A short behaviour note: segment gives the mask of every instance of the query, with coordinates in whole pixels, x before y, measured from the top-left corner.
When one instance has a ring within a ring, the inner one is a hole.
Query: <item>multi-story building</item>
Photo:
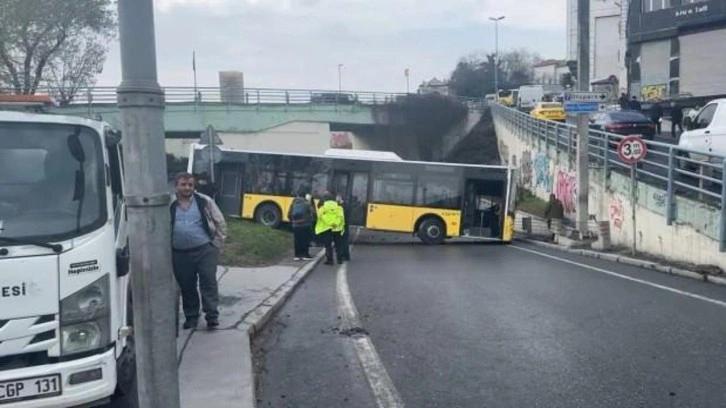
[[[438,94],[444,96],[453,96],[453,92],[448,83],[437,78],[433,78],[432,80],[423,82],[419,87],[418,92],[420,94]]]
[[[726,95],[726,20],[726,0],[630,0],[628,22],[628,58],[630,93],[641,96],[646,101],[677,99],[684,101],[684,105],[700,104],[709,99]]]
[[[621,84],[621,88],[625,88],[626,78],[625,56],[626,52],[626,24],[628,4],[628,0],[589,0],[589,65],[590,69],[589,82],[591,83],[615,76]],[[578,42],[579,38],[578,25],[578,0],[567,0],[567,42],[566,47],[568,60],[578,60]]]
[[[565,60],[557,60],[551,59],[549,60],[545,60],[533,66],[534,76],[534,83],[539,84],[561,84],[562,75],[570,72]]]

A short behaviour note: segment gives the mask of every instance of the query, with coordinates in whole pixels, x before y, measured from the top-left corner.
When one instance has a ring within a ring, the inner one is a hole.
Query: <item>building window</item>
[[[678,38],[672,38],[671,41],[671,51],[669,73],[669,96],[677,96],[679,93],[680,62],[680,42]]]
[[[671,0],[643,0],[643,11],[644,13],[656,11],[666,9],[672,7]]]
[[[679,71],[680,63],[679,65],[680,58],[671,58],[670,61],[670,79],[674,79],[679,78],[680,75]]]
[[[679,96],[678,95],[680,91],[679,88],[679,79],[671,79],[669,82],[669,95],[673,97]]]
[[[672,38],[671,41],[671,51],[670,56],[673,57],[679,57],[680,55],[680,43],[679,38]]]

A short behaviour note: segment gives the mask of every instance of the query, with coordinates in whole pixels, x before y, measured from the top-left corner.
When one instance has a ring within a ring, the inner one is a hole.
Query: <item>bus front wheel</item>
[[[446,237],[446,228],[442,221],[436,218],[431,217],[423,220],[418,229],[418,237],[426,244],[435,245],[443,243]]]
[[[279,208],[276,204],[271,203],[267,203],[260,206],[257,210],[255,214],[255,221],[258,223],[269,227],[276,228],[281,224],[282,220],[282,216],[281,212]]]

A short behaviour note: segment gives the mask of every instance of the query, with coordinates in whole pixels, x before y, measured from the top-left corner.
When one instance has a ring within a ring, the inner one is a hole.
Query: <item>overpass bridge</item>
[[[218,131],[224,143],[231,147],[319,153],[331,146],[332,138],[353,148],[404,149],[408,147],[384,139],[381,129],[405,124],[392,113],[391,107],[405,105],[415,94],[373,92],[254,88],[239,90],[231,95],[221,92],[219,88],[165,87],[166,104],[164,118],[168,151],[178,156],[186,155],[188,144],[198,140],[200,134],[210,125]],[[115,126],[120,126],[119,111],[116,102],[116,87],[96,87],[80,91],[70,105],[48,108],[53,113],[91,117],[99,117]],[[435,157],[443,157],[480,117],[485,105],[483,99],[465,98],[450,98],[468,108],[469,116],[451,129],[444,129],[446,142]],[[386,131],[386,136],[396,132]]]

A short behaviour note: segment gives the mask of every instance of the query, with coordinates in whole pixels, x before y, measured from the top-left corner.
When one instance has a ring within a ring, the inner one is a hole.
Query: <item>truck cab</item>
[[[679,146],[685,148],[703,152],[710,154],[718,154],[722,155],[726,154],[726,99],[718,99],[710,102],[703,107],[698,113],[693,120],[686,121],[687,129],[680,137]],[[697,160],[706,160],[707,156],[690,153],[691,158]]]
[[[0,110],[0,407],[68,407],[88,404],[109,399],[113,394],[127,392],[133,381],[135,364],[126,230],[120,136],[105,123],[76,117]]]

